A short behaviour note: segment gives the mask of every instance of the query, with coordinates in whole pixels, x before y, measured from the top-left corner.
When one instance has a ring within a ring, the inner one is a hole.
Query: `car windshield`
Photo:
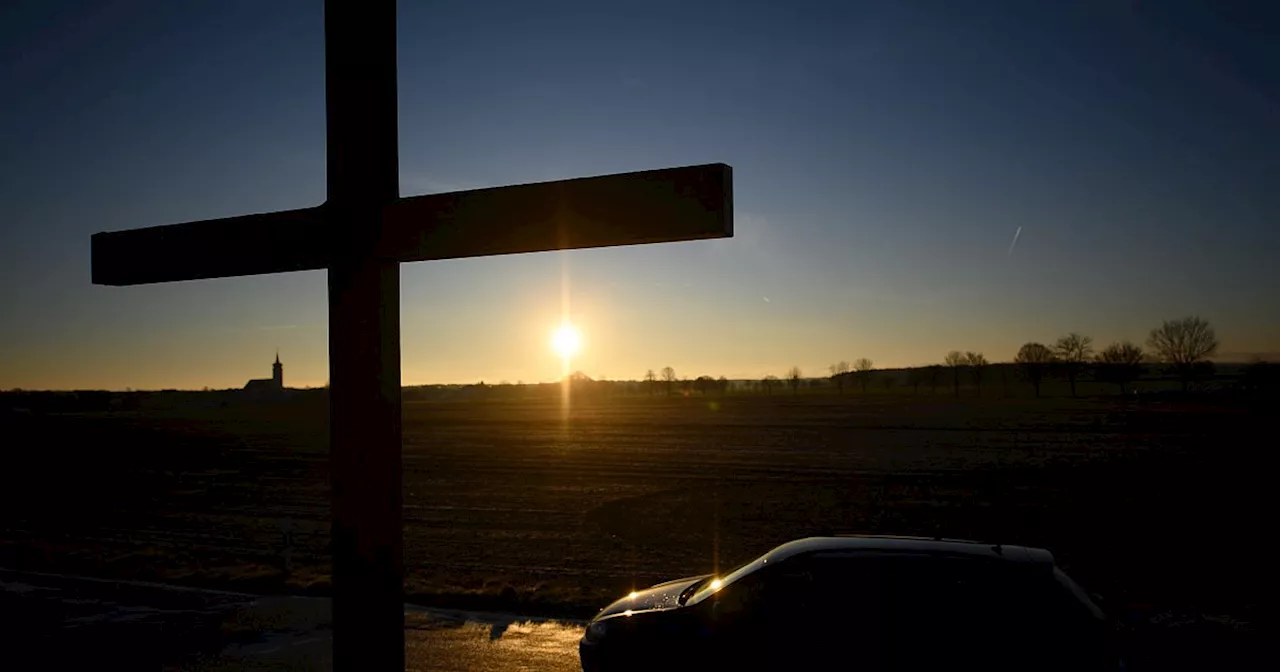
[[[730,571],[722,577],[712,576],[708,577],[699,583],[696,590],[683,604],[687,605],[695,605],[715,593],[762,568],[767,563],[767,553]]]

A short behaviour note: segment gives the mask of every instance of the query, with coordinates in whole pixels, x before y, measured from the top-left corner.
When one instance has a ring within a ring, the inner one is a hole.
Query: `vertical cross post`
[[[404,670],[402,556],[401,399],[399,319],[399,261],[378,254],[378,243],[382,237],[382,209],[398,199],[398,165],[395,0],[326,0],[325,13],[328,201],[325,206],[331,257],[328,269],[332,518],[333,661],[335,670]]]

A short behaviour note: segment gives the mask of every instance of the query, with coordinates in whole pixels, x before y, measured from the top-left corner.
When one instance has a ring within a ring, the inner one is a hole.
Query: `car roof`
[[[1052,553],[1044,549],[1013,545],[1006,545],[963,540],[920,537],[876,535],[842,535],[825,537],[811,537],[792,541],[781,545],[768,552],[764,558],[767,563],[781,562],[799,555],[820,552],[877,552],[923,554],[955,557],[960,556],[1023,563],[1054,564]]]

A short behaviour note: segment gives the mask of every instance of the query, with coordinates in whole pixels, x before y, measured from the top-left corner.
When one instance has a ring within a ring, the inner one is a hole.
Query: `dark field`
[[[1087,587],[1128,608],[1226,615],[1250,621],[1266,578],[1257,523],[1271,509],[1263,466],[1270,435],[1261,411],[1214,401],[1133,402],[1115,398],[1034,400],[778,394],[700,398],[633,397],[578,401],[566,417],[557,404],[533,402],[406,403],[404,459],[406,584],[413,602],[585,616],[631,587],[736,564],[780,542],[811,534],[846,532],[937,535],[1047,546]],[[135,578],[256,591],[323,592],[327,582],[328,490],[326,402],[314,397],[281,405],[163,408],[125,412],[21,415],[4,420],[4,467],[0,477],[0,566],[15,569]],[[283,573],[283,520],[294,529],[293,572]]]

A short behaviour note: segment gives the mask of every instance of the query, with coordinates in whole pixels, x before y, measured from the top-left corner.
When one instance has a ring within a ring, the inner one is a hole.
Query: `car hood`
[[[636,592],[634,597],[628,596],[616,601],[605,608],[595,618],[598,620],[629,611],[633,612],[665,610],[679,607],[677,600],[682,592],[691,585],[706,578],[711,575],[700,575],[702,576],[689,577],[663,583]]]

